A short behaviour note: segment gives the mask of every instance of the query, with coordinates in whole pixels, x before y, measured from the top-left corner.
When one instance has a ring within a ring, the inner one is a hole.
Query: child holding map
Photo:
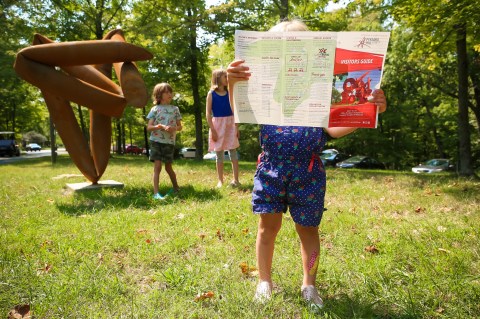
[[[233,179],[230,185],[234,187],[240,185],[239,178],[239,168],[237,150],[239,146],[238,135],[238,131],[230,104],[229,95],[227,89],[227,74],[225,70],[214,70],[212,74],[210,91],[208,92],[206,102],[206,116],[209,129],[209,151],[216,151],[216,167],[218,180],[217,187],[221,187],[223,184],[224,160],[224,150],[228,150],[232,165]]]
[[[319,225],[323,214],[326,185],[326,174],[319,156],[327,140],[327,134],[335,139],[353,132],[357,128],[345,127],[326,128],[316,127],[261,125],[260,142],[263,151],[260,156],[255,175],[252,199],[253,212],[260,215],[256,243],[257,265],[259,272],[259,282],[254,296],[257,301],[263,302],[271,298],[273,285],[271,276],[271,272],[275,240],[282,223],[282,214],[289,209],[301,242],[301,249],[303,273],[303,280],[301,288],[301,295],[308,304],[313,307],[323,307],[323,302],[319,295],[315,285],[320,250],[319,233]],[[233,107],[233,90],[235,82],[248,80],[251,75],[248,67],[242,59],[231,62],[227,70],[231,103]],[[275,32],[296,31],[306,31],[308,27],[302,22],[294,20],[281,22],[270,30]],[[377,106],[379,112],[384,112],[386,108],[386,101],[383,91],[377,89],[373,94],[373,101]]]

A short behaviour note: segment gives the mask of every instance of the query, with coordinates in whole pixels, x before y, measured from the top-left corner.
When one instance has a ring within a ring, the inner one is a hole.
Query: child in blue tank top
[[[230,105],[229,96],[227,89],[227,75],[225,70],[214,70],[212,74],[210,91],[208,92],[206,102],[206,117],[209,128],[209,151],[215,151],[216,155],[217,187],[223,186],[224,160],[224,151],[228,149],[232,165],[233,179],[230,184],[232,186],[239,186],[239,170],[237,150],[239,146],[238,133],[238,129],[234,119],[233,113]]]
[[[272,283],[271,272],[275,239],[281,227],[283,213],[289,209],[301,242],[301,248],[303,275],[301,294],[305,301],[312,307],[323,307],[323,302],[315,286],[320,246],[318,228],[323,214],[326,183],[325,171],[319,156],[326,142],[326,135],[336,138],[352,133],[357,128],[343,127],[328,128],[312,127],[290,126],[261,125],[260,140],[263,152],[260,156],[255,175],[252,199],[253,212],[260,215],[256,242],[257,264],[259,272],[259,281],[255,295],[257,301],[263,302],[271,298],[273,284]],[[230,93],[232,97],[235,82],[248,80],[250,76],[249,69],[242,59],[231,62],[227,70]],[[307,31],[307,26],[303,22],[295,21],[285,21],[275,26],[270,31],[282,32],[289,31]],[[380,113],[386,110],[386,101],[383,91],[377,90],[373,93],[374,101]]]

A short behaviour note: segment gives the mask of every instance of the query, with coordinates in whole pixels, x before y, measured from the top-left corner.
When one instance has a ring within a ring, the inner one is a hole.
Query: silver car
[[[413,173],[434,173],[451,170],[455,167],[454,166],[450,160],[446,159],[431,159],[412,168]]]

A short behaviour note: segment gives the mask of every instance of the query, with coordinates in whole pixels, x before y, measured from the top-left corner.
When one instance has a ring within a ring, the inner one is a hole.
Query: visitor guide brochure
[[[317,32],[313,31],[297,32],[262,32],[237,30],[235,34],[235,59],[244,59],[252,74],[249,80],[236,83],[233,96],[235,119],[237,123],[250,123],[289,126],[344,127],[360,127],[375,128],[377,124],[377,107],[371,102],[372,92],[380,86],[389,38],[389,32]]]

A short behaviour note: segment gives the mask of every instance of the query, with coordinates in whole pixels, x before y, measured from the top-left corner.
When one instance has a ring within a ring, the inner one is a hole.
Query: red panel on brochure
[[[375,128],[377,124],[377,106],[367,101],[372,97],[372,93],[374,89],[371,85],[372,78],[372,74],[382,70],[384,56],[380,54],[348,50],[337,48],[335,57],[334,74],[343,80],[337,80],[338,90],[340,95],[337,101],[332,102],[329,120],[329,127],[352,127]]]

